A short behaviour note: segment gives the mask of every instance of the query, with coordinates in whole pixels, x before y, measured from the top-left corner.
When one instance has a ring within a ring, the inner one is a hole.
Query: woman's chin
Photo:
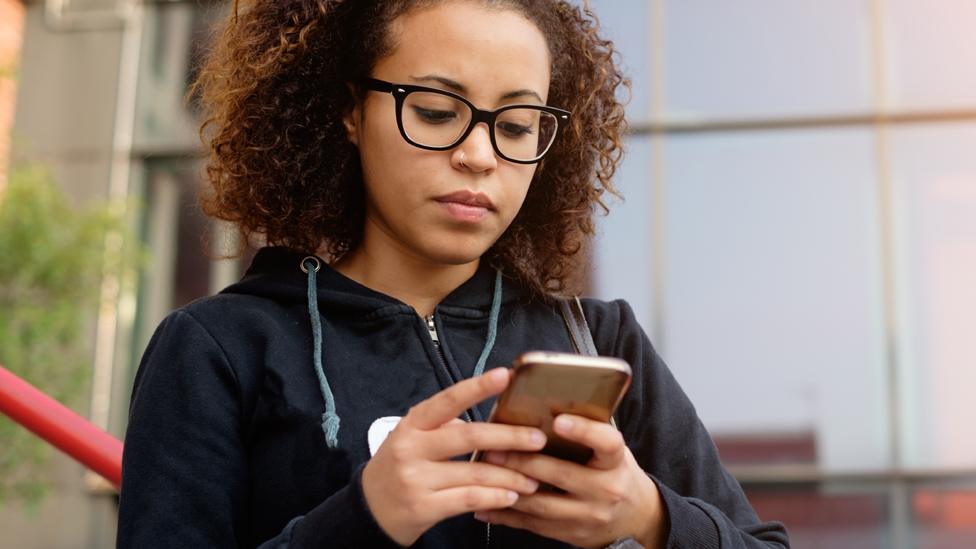
[[[463,253],[458,250],[450,250],[428,255],[433,263],[445,265],[456,266],[466,265],[478,261],[485,250],[480,250],[480,252]]]
[[[424,254],[431,262],[439,264],[459,266],[469,264],[476,261],[490,248],[491,244],[482,242],[465,242],[465,239],[459,239],[453,242],[446,242],[442,245],[438,246],[431,246],[424,250]]]

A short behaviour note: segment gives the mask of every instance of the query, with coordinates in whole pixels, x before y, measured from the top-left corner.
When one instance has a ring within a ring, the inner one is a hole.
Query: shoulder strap
[[[559,298],[560,309],[575,350],[579,354],[594,356],[598,356],[596,348],[578,296],[568,297]],[[614,418],[610,417],[610,424],[617,429],[617,424]]]
[[[598,355],[593,339],[580,302],[577,296],[559,298],[560,308],[569,333],[575,349],[578,354],[594,356]]]

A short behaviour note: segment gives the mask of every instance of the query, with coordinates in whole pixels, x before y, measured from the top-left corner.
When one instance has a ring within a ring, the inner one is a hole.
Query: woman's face
[[[346,119],[350,139],[359,147],[367,195],[367,206],[363,245],[374,254],[380,247],[397,251],[423,262],[453,265],[467,264],[478,259],[505,231],[521,207],[537,165],[514,164],[497,156],[492,146],[487,125],[479,123],[458,147],[445,151],[424,150],[407,143],[400,134],[395,115],[395,100],[391,94],[371,91]],[[459,93],[480,109],[493,110],[508,104],[546,104],[550,78],[550,58],[545,38],[538,28],[517,11],[486,9],[476,3],[461,2],[443,2],[432,8],[412,10],[391,23],[390,36],[394,48],[391,54],[379,60],[372,74],[374,78],[398,84],[413,84]]]

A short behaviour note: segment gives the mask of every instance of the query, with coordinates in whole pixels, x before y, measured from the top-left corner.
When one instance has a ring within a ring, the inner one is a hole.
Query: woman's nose
[[[483,123],[479,123],[456,149],[454,154],[459,155],[463,154],[461,165],[465,168],[473,172],[479,173],[494,170],[497,166],[497,158],[491,140],[488,126]]]

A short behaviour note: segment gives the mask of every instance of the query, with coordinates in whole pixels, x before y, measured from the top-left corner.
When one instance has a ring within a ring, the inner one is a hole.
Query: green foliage
[[[97,203],[82,209],[71,205],[46,169],[35,165],[15,167],[5,188],[0,191],[0,358],[0,364],[67,406],[76,405],[84,393],[91,375],[91,350],[103,269],[118,273],[127,258],[123,256],[124,206]],[[38,503],[48,485],[45,464],[54,449],[4,416],[0,415],[0,501],[15,499]],[[119,248],[115,253],[105,253],[107,249]]]

